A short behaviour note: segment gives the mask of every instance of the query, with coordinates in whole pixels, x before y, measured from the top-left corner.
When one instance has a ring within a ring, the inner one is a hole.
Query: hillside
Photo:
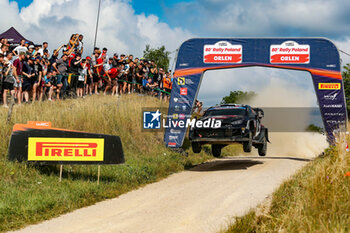
[[[7,109],[0,108],[0,142],[0,231],[4,231],[17,228],[51,218],[78,208],[89,205],[107,198],[111,198],[141,186],[161,179],[175,172],[181,171],[196,164],[204,161],[212,157],[204,152],[198,155],[193,155],[189,149],[189,156],[185,157],[166,148],[163,143],[163,134],[141,132],[141,116],[142,107],[166,107],[166,104],[154,98],[131,95],[119,98],[108,96],[94,96],[83,99],[69,100],[57,102],[47,102],[15,106],[11,124],[6,125]],[[37,166],[8,162],[6,158],[10,134],[14,123],[25,123],[30,120],[51,121],[53,127],[116,135],[121,136],[126,161],[125,165],[102,166],[100,185],[96,184],[97,174],[97,166],[63,166],[63,182],[58,184],[59,166]]]

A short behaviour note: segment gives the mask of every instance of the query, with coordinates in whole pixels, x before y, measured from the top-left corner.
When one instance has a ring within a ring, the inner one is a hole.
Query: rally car
[[[267,151],[267,142],[269,142],[268,135],[268,129],[261,124],[261,120],[264,115],[264,111],[259,108],[253,108],[249,105],[233,104],[226,104],[218,106],[210,107],[205,111],[203,116],[198,121],[204,121],[210,118],[221,121],[221,127],[217,128],[198,128],[195,126],[190,128],[189,136],[192,146],[193,153],[200,153],[203,144],[211,144],[212,152],[213,156],[218,157],[221,155],[221,149],[226,146],[233,143],[242,143],[244,152],[251,152],[252,148],[253,147],[257,148],[259,156],[265,156]]]

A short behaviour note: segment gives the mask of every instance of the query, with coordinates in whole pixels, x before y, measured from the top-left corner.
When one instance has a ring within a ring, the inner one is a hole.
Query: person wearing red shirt
[[[16,79],[16,81],[14,84],[14,89],[17,96],[18,103],[20,106],[22,99],[22,84],[23,80],[22,75],[23,62],[25,58],[25,54],[26,53],[22,52],[18,55],[20,56],[13,62],[13,67],[14,65],[15,69],[14,75]]]
[[[94,63],[93,61],[93,68],[94,72],[93,77],[93,87],[95,91],[94,93],[98,95],[98,86],[100,79],[101,71],[103,67],[103,59],[104,58],[100,57],[101,51],[100,52],[99,50],[94,53],[95,61]]]
[[[117,83],[118,79],[118,74],[119,76],[121,68],[119,65],[118,67],[114,67],[109,70],[108,73],[109,78],[110,76],[112,87],[112,97],[115,93],[116,96],[118,96],[118,81]]]

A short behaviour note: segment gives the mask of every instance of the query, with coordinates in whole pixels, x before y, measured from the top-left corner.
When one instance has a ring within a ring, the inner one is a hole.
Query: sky
[[[170,51],[176,50],[184,40],[194,37],[326,37],[332,40],[339,49],[350,53],[350,0],[335,0],[331,1],[321,0],[234,0],[140,0],[102,0],[101,14],[97,42],[98,47],[107,47],[111,53],[117,52],[141,56],[146,44],[156,47],[163,45]],[[4,31],[13,26],[27,38],[36,42],[48,41],[50,50],[67,43],[70,35],[76,32],[84,34],[85,47],[90,52],[93,46],[98,0],[0,0],[0,6],[3,10],[0,16],[0,31]],[[246,68],[249,70],[230,70],[210,72],[205,74],[199,95],[210,105],[219,102],[221,97],[236,89],[248,91],[252,90],[258,92],[274,82],[287,81],[301,88],[308,93],[313,92],[313,87],[309,74],[300,72]],[[350,57],[341,53],[343,64],[350,63]],[[238,80],[243,76],[248,78],[243,82]],[[313,99],[309,102],[314,106],[317,100]]]

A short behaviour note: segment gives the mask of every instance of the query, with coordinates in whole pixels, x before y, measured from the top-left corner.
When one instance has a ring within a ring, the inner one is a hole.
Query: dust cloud
[[[328,147],[328,143],[326,139],[326,136],[318,133],[302,132],[278,132],[269,132],[269,137],[271,144],[268,144],[268,149],[267,156],[294,156],[306,158],[314,157],[320,154]],[[257,96],[249,102],[250,105],[255,107],[282,108],[289,107],[287,108],[296,107],[306,107],[317,106],[315,93],[311,91],[307,91],[289,82],[287,83],[280,79],[271,78],[271,83],[264,89],[257,91]],[[298,118],[298,124],[302,124],[306,127],[309,123],[309,117],[303,116]],[[296,120],[284,118],[285,124],[294,124]],[[269,124],[265,123],[263,118],[263,123],[269,129]]]

